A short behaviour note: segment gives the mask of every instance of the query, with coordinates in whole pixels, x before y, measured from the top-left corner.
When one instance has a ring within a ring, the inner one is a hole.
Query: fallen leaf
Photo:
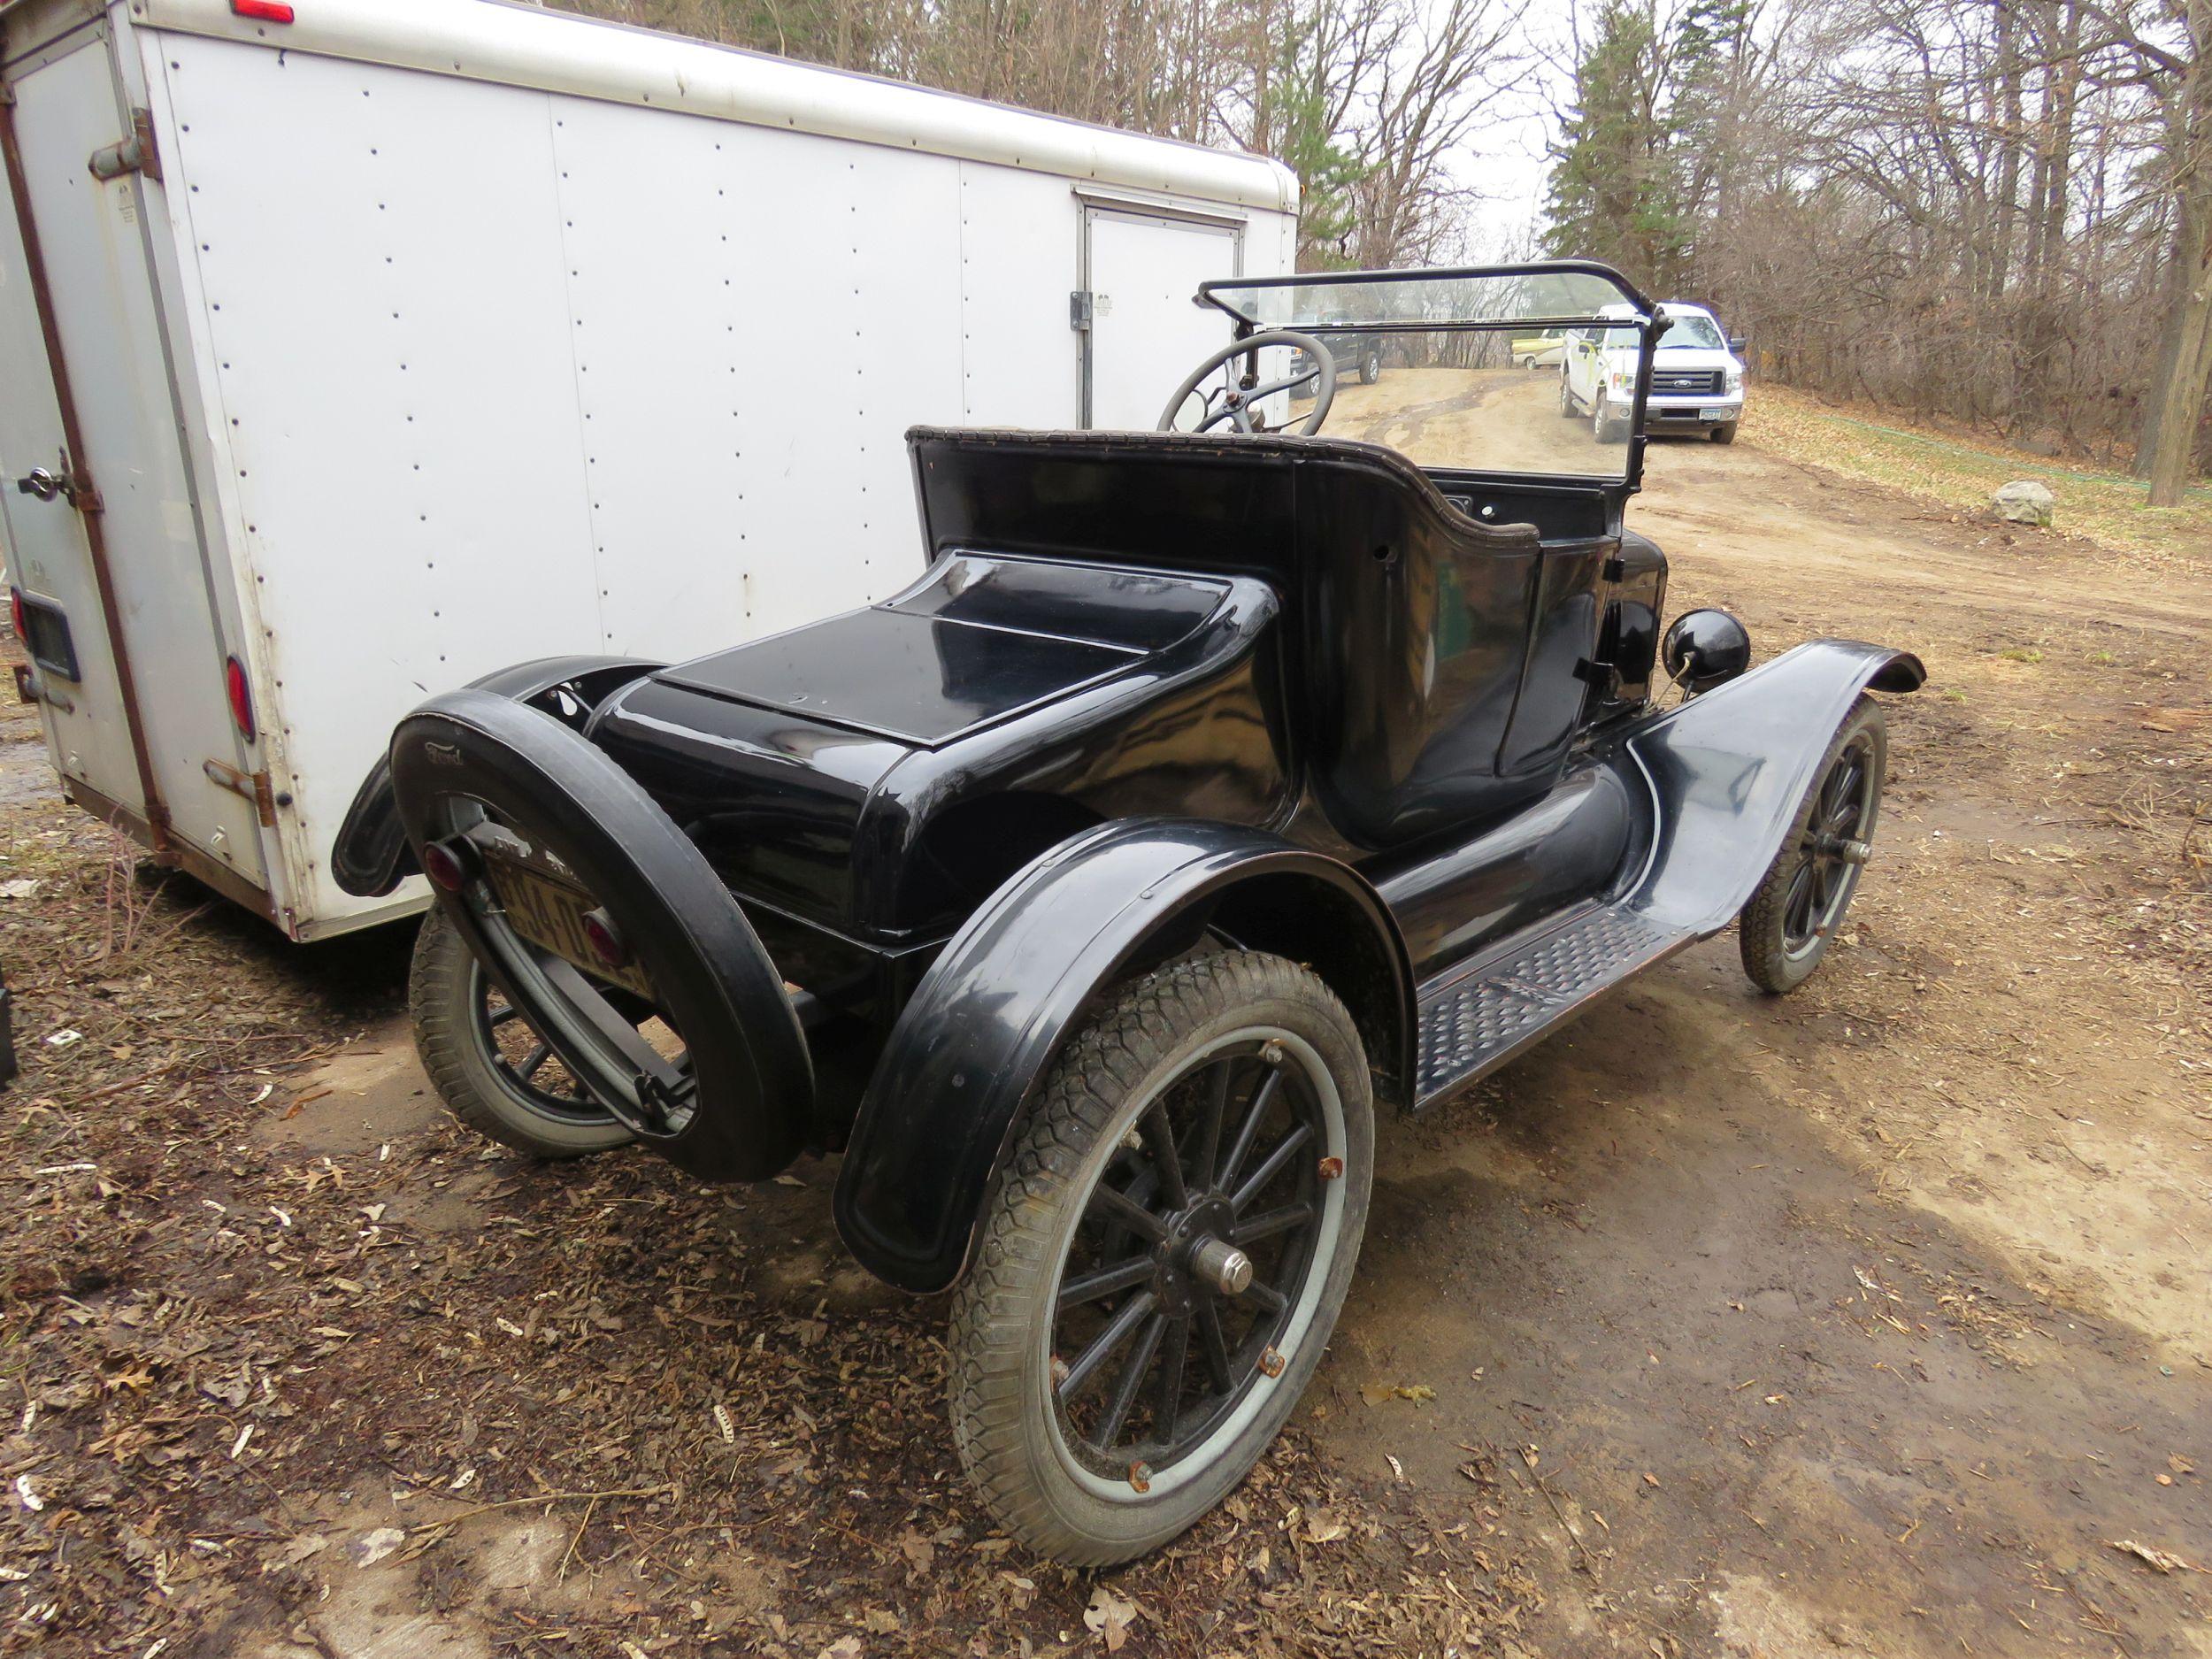
[[[401,1529],[394,1527],[380,1527],[369,1532],[359,1540],[355,1548],[355,1558],[358,1565],[365,1568],[370,1566],[389,1555],[404,1542],[406,1534]]]
[[[2192,1563],[2175,1554],[2151,1547],[2131,1539],[2108,1540],[2108,1547],[2121,1552],[2131,1555],[2164,1574],[2184,1570],[2195,1570]]]
[[[1083,1616],[1086,1627],[1102,1637],[1107,1653],[1118,1652],[1127,1641],[1129,1626],[1141,1611],[1138,1605],[1118,1596],[1107,1587],[1102,1586],[1095,1589]]]
[[[849,1634],[820,1650],[818,1659],[861,1659],[864,1651],[860,1637]]]
[[[1306,1517],[1306,1537],[1309,1541],[1318,1544],[1333,1542],[1346,1536],[1349,1529],[1331,1509],[1323,1508],[1310,1511]]]

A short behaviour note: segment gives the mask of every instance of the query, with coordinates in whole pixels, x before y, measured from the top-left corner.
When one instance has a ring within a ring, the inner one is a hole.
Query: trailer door
[[[12,142],[0,349],[20,371],[0,402],[0,462],[14,581],[63,618],[77,675],[51,661],[39,664],[56,761],[88,806],[114,805],[210,857],[203,870],[266,887],[252,775],[260,764],[234,723],[227,694],[224,641],[217,626],[148,241],[165,210],[158,187],[135,168],[102,180],[91,168],[93,154],[131,139],[134,119],[120,93],[104,21],[5,70]],[[67,488],[18,488],[41,468]]]
[[[1229,343],[1231,321],[1222,311],[1193,303],[1200,282],[1240,274],[1240,227],[1233,224],[1090,206],[1085,211],[1085,269],[1089,315],[1084,332],[1084,425],[1098,429],[1150,430],[1179,380],[1206,354]]]

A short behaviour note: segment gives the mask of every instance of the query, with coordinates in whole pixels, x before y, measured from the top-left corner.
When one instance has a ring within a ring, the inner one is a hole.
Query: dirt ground
[[[2212,1655],[2212,589],[2204,577],[1941,513],[1750,448],[1660,444],[1631,518],[1673,557],[1671,607],[1717,603],[1746,617],[1762,652],[1831,632],[1912,647],[1931,666],[1925,691],[1891,702],[1891,793],[1849,934],[1815,982],[1784,1002],[1749,990],[1726,935],[1673,959],[1465,1097],[1383,1132],[1374,1215],[1355,1294],[1298,1425],[1225,1511],[1152,1560],[1104,1576],[1062,1572],[995,1540],[959,1480],[941,1413],[942,1309],[874,1286],[837,1245],[820,1164],[758,1189],[704,1190],[644,1156],[548,1169],[471,1141],[442,1119],[397,1020],[404,939],[293,949],[177,880],[156,890],[41,785],[35,746],[0,743],[0,879],[39,885],[0,903],[0,941],[28,1071],[0,1100],[12,1197],[0,1246],[1,1650],[285,1659],[496,1655],[1277,1654]]]

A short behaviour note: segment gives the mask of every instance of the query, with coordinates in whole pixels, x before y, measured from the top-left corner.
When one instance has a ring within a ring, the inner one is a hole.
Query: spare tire
[[[643,1141],[688,1171],[709,1179],[759,1179],[782,1171],[810,1140],[815,1089],[807,1043],[780,973],[728,889],[688,838],[611,758],[560,720],[491,692],[468,689],[431,699],[395,730],[389,760],[400,819],[418,860],[434,842],[451,852],[457,887],[432,884],[438,901],[488,975],[595,1099]],[[587,911],[592,937],[612,952],[577,949]]]

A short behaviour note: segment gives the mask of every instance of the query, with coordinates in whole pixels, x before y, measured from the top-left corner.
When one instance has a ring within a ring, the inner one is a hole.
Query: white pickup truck
[[[1655,349],[1645,416],[1647,434],[1701,430],[1721,444],[1734,441],[1744,397],[1745,368],[1739,354],[1744,342],[1725,336],[1715,317],[1701,307],[1670,301],[1661,310],[1670,324]],[[1561,414],[1566,418],[1590,418],[1600,442],[1619,442],[1627,439],[1632,417],[1639,354],[1635,331],[1586,327],[1571,330],[1561,371]]]

